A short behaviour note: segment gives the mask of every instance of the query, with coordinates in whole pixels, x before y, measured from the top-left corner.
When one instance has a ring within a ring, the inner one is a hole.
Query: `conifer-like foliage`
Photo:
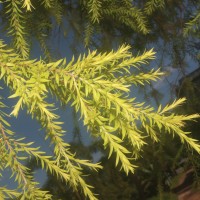
[[[102,168],[100,163],[94,163],[88,160],[84,160],[76,157],[75,152],[70,152],[70,146],[63,138],[65,131],[62,126],[62,122],[54,111],[56,107],[53,103],[49,103],[49,98],[56,97],[62,105],[70,105],[74,107],[76,112],[80,114],[80,118],[88,129],[88,133],[96,140],[101,141],[103,147],[109,151],[108,157],[115,156],[116,165],[127,174],[134,173],[135,167],[134,160],[138,158],[143,145],[148,145],[143,138],[150,137],[153,141],[158,142],[159,134],[171,134],[179,137],[181,141],[200,153],[200,146],[196,140],[189,137],[188,132],[184,132],[183,128],[186,121],[193,120],[199,116],[198,114],[186,115],[180,115],[173,113],[173,109],[184,103],[185,99],[179,99],[168,105],[156,109],[142,102],[137,102],[137,98],[132,98],[131,86],[148,84],[152,81],[156,81],[165,74],[158,69],[143,73],[139,68],[155,58],[155,52],[151,49],[135,56],[130,52],[130,46],[124,44],[116,50],[106,53],[101,53],[94,50],[79,56],[76,61],[73,57],[70,62],[63,59],[53,62],[46,62],[42,60],[31,60],[27,58],[29,50],[26,36],[30,36],[32,28],[25,23],[36,16],[37,9],[49,9],[59,23],[61,18],[61,1],[42,0],[38,1],[24,0],[25,1],[9,0],[3,4],[8,20],[5,24],[13,38],[14,48],[8,47],[1,39],[0,44],[0,79],[5,83],[5,87],[11,91],[9,98],[15,98],[17,102],[13,107],[11,113],[5,113],[4,109],[6,105],[1,100],[0,105],[0,173],[8,167],[19,186],[14,191],[6,187],[0,187],[0,199],[13,198],[34,200],[39,199],[54,199],[47,191],[42,191],[28,169],[22,161],[34,156],[44,169],[50,173],[54,174],[61,180],[75,190],[82,191],[86,198],[93,200],[99,198],[94,193],[91,186],[85,181],[83,168],[87,167],[94,171]],[[122,23],[145,33],[148,32],[142,12],[133,6],[129,12],[125,12],[125,8],[132,5],[131,1],[125,0],[122,7],[117,6],[122,1],[105,1],[91,0],[82,2],[84,9],[89,19],[88,23],[94,25],[99,23],[104,15],[115,18]],[[25,143],[23,138],[19,138],[12,130],[12,126],[9,122],[9,117],[17,117],[21,109],[26,109],[28,114],[39,122],[54,149],[53,155],[48,155],[39,148],[33,147],[33,142]],[[44,34],[49,26],[46,20],[43,29],[39,26],[40,34]],[[146,13],[150,6],[152,13],[155,8],[150,5],[151,1],[146,6]],[[132,27],[132,19],[136,21],[137,27]],[[163,1],[159,1],[159,8],[163,7]],[[43,41],[41,36],[38,41]]]
[[[186,25],[185,30],[184,28],[184,33],[186,36],[190,34],[191,33],[197,33],[198,35],[200,24],[200,10],[199,13],[198,11],[194,17],[193,15],[193,19],[190,20]]]

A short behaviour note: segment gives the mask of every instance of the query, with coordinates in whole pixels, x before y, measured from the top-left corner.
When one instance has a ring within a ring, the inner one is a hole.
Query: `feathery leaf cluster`
[[[56,1],[48,0],[40,0],[36,1],[26,0],[7,0],[1,2],[2,16],[3,21],[7,31],[8,29],[7,35],[11,37],[13,45],[17,53],[24,58],[29,57],[30,47],[31,46],[30,39],[35,38],[39,41],[41,47],[44,51],[44,55],[49,59],[50,55],[49,50],[47,47],[46,40],[47,36],[47,32],[49,33],[54,23],[52,19],[55,17],[57,24],[61,24],[63,14],[62,1],[54,0]]]
[[[46,43],[46,39],[47,33],[51,33],[52,28],[57,24],[60,25],[65,22],[65,17],[63,17],[65,14],[65,8],[67,9],[66,3],[64,1],[54,0],[56,1],[48,0],[39,0],[35,1],[27,0],[8,0],[4,2],[0,2],[2,5],[2,12],[7,17],[2,17],[7,29],[10,31],[8,32],[12,39],[14,46],[17,51],[23,58],[27,58],[29,55],[30,47],[30,43],[29,41],[32,36],[38,40],[41,46],[44,51],[45,56],[48,58],[50,57]],[[111,20],[116,21],[120,25],[128,27],[137,32],[142,32],[140,33],[146,34],[149,32],[149,28],[147,26],[147,20],[142,10],[133,5],[132,1],[126,0],[121,3],[121,1],[113,1],[107,0],[103,1],[95,0],[88,1],[84,1],[76,2],[76,7],[82,12],[80,12],[84,17],[83,23],[85,27],[85,44],[88,45],[92,35],[93,35],[93,29],[100,28],[105,21],[106,20],[110,21]]]
[[[155,141],[159,141],[159,134],[164,132],[179,136],[181,140],[200,153],[200,145],[193,139],[188,136],[188,132],[184,132],[182,128],[187,120],[193,120],[200,116],[196,114],[192,115],[177,115],[171,112],[171,110],[182,104],[186,99],[180,99],[162,108],[161,106],[156,110],[152,107],[137,102],[135,98],[129,98],[131,85],[145,84],[151,81],[155,81],[164,74],[159,70],[152,70],[145,74],[140,72],[140,65],[145,64],[156,57],[152,49],[134,57],[130,51],[130,47],[123,45],[118,50],[107,53],[97,53],[97,51],[90,52],[81,56],[75,61],[74,57],[68,64],[64,58],[55,62],[46,63],[42,60],[27,60],[22,58],[11,49],[8,49],[2,41],[0,43],[0,77],[11,90],[13,94],[8,98],[16,98],[17,102],[10,115],[17,117],[21,109],[26,108],[28,114],[39,121],[46,133],[46,138],[49,138],[54,147],[54,156],[48,156],[37,148],[33,147],[31,142],[27,144],[21,139],[16,139],[15,133],[10,130],[8,122],[6,121],[7,115],[1,110],[0,115],[0,148],[1,152],[0,157],[1,161],[0,165],[0,169],[10,168],[14,177],[18,184],[18,189],[14,191],[4,188],[0,188],[0,197],[16,196],[22,199],[52,199],[51,195],[46,191],[40,190],[33,178],[28,168],[22,164],[22,161],[32,156],[36,158],[43,168],[56,176],[68,184],[75,190],[81,188],[85,196],[93,200],[97,198],[91,190],[91,186],[86,183],[83,177],[83,165],[97,171],[103,167],[98,163],[93,163],[87,160],[78,159],[70,150],[70,145],[63,138],[64,131],[59,116],[54,113],[55,105],[47,101],[51,94],[55,95],[60,102],[64,105],[69,104],[75,108],[76,112],[80,112],[84,124],[87,128],[92,137],[102,141],[104,148],[109,150],[109,157],[112,155],[116,157],[116,163],[126,174],[133,173],[135,168],[134,161],[140,154],[140,151],[145,143],[144,137],[149,136]],[[141,125],[144,127],[145,133],[139,129]],[[0,105],[2,110],[5,106],[2,102]],[[127,147],[127,143],[131,145],[131,149]],[[133,69],[139,72],[132,73]]]
[[[184,29],[184,35],[187,36],[191,33],[197,33],[199,31],[200,27],[200,11],[198,11],[196,15],[187,23],[186,22],[186,27]]]
[[[144,8],[144,10],[147,15],[151,15],[155,10],[164,8],[165,4],[165,0],[150,0],[146,2]]]
[[[139,32],[143,34],[147,34],[149,31],[149,29],[147,25],[147,20],[144,13],[130,1],[128,0],[120,1],[108,0],[102,1],[93,0],[89,1],[83,1],[83,9],[85,12],[88,19],[88,22],[86,23],[85,30],[85,43],[86,47],[88,45],[90,40],[93,33],[93,29],[99,27],[97,28],[101,29],[101,25],[107,21],[113,21],[117,24],[131,28],[134,31]]]
[[[63,138],[65,132],[58,115],[53,112],[56,108],[53,103],[47,103],[52,94],[64,105],[70,104],[74,107],[76,112],[80,112],[84,124],[93,138],[102,141],[103,147],[109,151],[108,157],[115,156],[116,164],[127,174],[135,170],[134,160],[138,158],[145,142],[145,137],[150,137],[153,141],[158,142],[160,133],[177,135],[181,141],[200,153],[200,146],[196,140],[189,137],[189,133],[183,131],[185,122],[199,117],[199,114],[187,115],[176,115],[172,110],[183,103],[185,99],[179,99],[164,107],[159,106],[158,110],[143,103],[138,103],[135,98],[129,98],[132,94],[131,85],[135,86],[148,84],[152,81],[156,81],[165,73],[153,69],[146,73],[140,72],[140,66],[155,58],[153,50],[145,51],[142,55],[133,56],[130,51],[130,47],[123,45],[117,50],[106,53],[89,52],[81,56],[76,61],[73,57],[68,64],[64,58],[54,62],[47,63],[43,60],[27,60],[29,53],[29,45],[26,39],[32,36],[38,40],[48,60],[50,60],[50,53],[46,43],[46,39],[53,25],[52,15],[57,24],[62,24],[65,2],[58,0],[40,0],[36,1],[28,0],[7,0],[2,3],[2,11],[6,13],[8,32],[13,37],[14,50],[8,47],[0,40],[0,78],[13,94],[9,97],[18,100],[9,116],[3,111],[6,106],[0,98],[0,177],[3,170],[9,168],[18,185],[17,190],[11,190],[6,187],[0,187],[0,199],[12,198],[25,199],[53,199],[52,195],[40,189],[30,170],[22,161],[34,156],[44,169],[76,190],[81,189],[87,199],[98,199],[92,191],[92,187],[85,182],[83,168],[84,166],[96,171],[102,168],[101,164],[77,158],[75,154],[71,152],[69,144]],[[95,29],[100,27],[106,21],[112,20],[119,25],[128,27],[135,31],[145,34],[149,32],[145,15],[150,15],[157,9],[164,8],[165,0],[148,0],[144,5],[144,12],[133,4],[130,0],[117,1],[111,0],[91,0],[87,1],[83,0],[78,3],[86,19],[85,39],[85,44],[88,45]],[[17,117],[21,109],[26,109],[28,113],[40,123],[54,149],[53,155],[49,156],[38,148],[34,147],[32,142],[26,144],[23,138],[18,139],[12,130],[12,126],[7,122],[10,116]],[[198,13],[185,30],[186,35],[190,30],[199,28],[199,15]]]
[[[10,29],[8,33],[13,37],[13,39],[14,45],[18,53],[22,55],[22,57],[27,58],[29,54],[29,49],[28,44],[25,38],[26,34],[25,30],[24,29],[25,19],[22,12],[21,7],[25,7],[29,10],[31,6],[30,3],[30,1],[24,1],[24,3],[22,6],[22,2],[13,0],[9,0],[5,3],[7,3],[6,8],[6,12],[9,18],[9,27]]]

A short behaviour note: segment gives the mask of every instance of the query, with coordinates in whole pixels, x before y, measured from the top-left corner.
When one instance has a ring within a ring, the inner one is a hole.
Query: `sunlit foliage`
[[[102,167],[98,163],[94,164],[88,161],[76,159],[74,155],[70,151],[70,146],[62,138],[63,132],[59,117],[53,112],[55,106],[46,102],[50,92],[57,96],[60,101],[64,104],[70,103],[74,106],[76,111],[80,111],[82,119],[93,137],[102,139],[104,147],[110,150],[109,156],[114,153],[116,157],[116,165],[120,165],[127,174],[134,171],[135,166],[132,160],[136,158],[144,143],[143,139],[144,135],[138,129],[136,124],[140,121],[148,134],[153,140],[157,141],[157,133],[154,128],[158,127],[160,131],[178,135],[182,141],[186,143],[200,153],[200,147],[194,139],[189,138],[181,128],[184,124],[184,121],[191,120],[199,116],[195,114],[187,116],[173,114],[168,112],[184,102],[184,99],[177,100],[171,104],[157,110],[138,102],[133,98],[128,98],[130,90],[131,83],[138,84],[142,84],[147,83],[152,80],[157,80],[163,73],[158,70],[153,70],[146,74],[140,73],[136,75],[129,72],[132,67],[139,70],[139,66],[154,58],[154,52],[151,50],[135,57],[128,51],[130,47],[126,46],[120,47],[116,52],[112,52],[105,54],[99,54],[95,51],[79,57],[77,61],[72,60],[69,64],[65,59],[46,64],[44,61],[25,60],[21,58],[11,50],[8,50],[1,41],[1,54],[0,58],[1,62],[1,77],[13,93],[9,98],[17,98],[18,100],[11,113],[16,118],[21,108],[26,108],[28,113],[38,120],[46,132],[46,137],[51,139],[51,141],[54,145],[54,157],[47,156],[37,148],[30,147],[32,143],[24,144],[22,139],[15,139],[13,132],[8,129],[9,125],[5,118],[5,113],[1,114],[1,148],[5,154],[1,154],[1,167],[10,167],[22,191],[21,199],[26,198],[34,199],[41,198],[51,198],[47,193],[39,190],[31,177],[27,168],[19,162],[25,158],[18,155],[21,151],[37,158],[44,168],[67,182],[75,189],[80,185],[86,195],[91,199],[95,199],[89,185],[87,185],[82,177],[81,165],[85,165],[96,170]],[[133,146],[131,151],[126,149],[125,138]]]
[[[11,92],[10,98],[15,98],[17,102],[13,106],[12,111],[9,115],[4,112],[5,104],[1,102],[0,121],[0,167],[1,171],[9,167],[19,187],[15,190],[9,190],[6,186],[0,188],[0,198],[15,197],[21,199],[53,199],[52,195],[40,189],[34,179],[28,167],[24,166],[22,161],[34,156],[44,169],[50,173],[54,174],[65,183],[70,185],[75,191],[81,190],[87,198],[95,200],[97,196],[91,190],[92,186],[85,182],[83,168],[84,166],[96,171],[102,168],[101,164],[77,158],[75,154],[70,151],[70,146],[63,138],[64,132],[61,121],[55,112],[56,106],[48,101],[52,94],[64,105],[69,104],[74,107],[76,112],[80,112],[81,119],[93,138],[102,142],[103,147],[109,151],[108,157],[114,154],[116,165],[127,174],[133,173],[136,167],[134,161],[140,155],[143,145],[147,145],[143,138],[149,136],[153,141],[158,142],[158,134],[171,134],[180,138],[181,142],[200,153],[200,146],[196,140],[189,137],[189,133],[182,130],[186,122],[199,117],[199,114],[185,115],[174,114],[172,110],[182,104],[186,99],[179,99],[165,106],[160,106],[156,109],[143,103],[137,102],[136,98],[131,98],[131,86],[148,84],[152,81],[156,81],[165,74],[159,69],[151,70],[147,73],[143,73],[140,69],[141,65],[148,64],[150,60],[155,59],[155,52],[151,49],[135,56],[130,51],[130,46],[124,44],[116,50],[106,53],[99,53],[95,51],[90,51],[86,54],[80,55],[76,61],[73,57],[69,62],[63,59],[53,62],[46,62],[42,60],[28,60],[29,52],[28,37],[30,37],[32,28],[27,22],[37,17],[34,12],[41,7],[50,11],[58,23],[61,23],[63,2],[47,0],[34,1],[28,0],[20,1],[8,0],[3,3],[3,10],[8,19],[6,26],[13,39],[14,48],[8,47],[0,40],[0,78]],[[116,19],[120,23],[145,34],[149,32],[143,11],[133,5],[131,1],[125,0],[122,5],[120,1],[105,1],[91,0],[82,2],[83,10],[88,18],[88,26],[91,30],[87,34],[91,34],[93,28],[105,17]],[[18,138],[12,130],[12,124],[8,123],[10,117],[17,117],[21,109],[26,109],[28,113],[39,122],[54,149],[53,155],[49,156],[38,148],[33,147],[33,143],[25,143],[22,138]],[[43,49],[47,51],[42,35],[48,33],[47,29],[52,25],[47,20],[42,28],[37,22],[35,28],[40,33],[37,37]],[[155,5],[150,2],[146,4],[146,13],[153,12]],[[159,1],[159,8],[163,7],[163,1]],[[138,130],[141,125],[145,131]],[[128,143],[132,149],[126,148]],[[147,12],[148,8],[152,10]]]

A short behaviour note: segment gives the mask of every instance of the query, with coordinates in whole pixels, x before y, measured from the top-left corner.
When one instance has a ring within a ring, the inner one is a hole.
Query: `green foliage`
[[[89,12],[89,16],[91,16],[92,23],[93,22],[99,22],[101,14],[100,13],[101,5],[101,1],[97,0],[89,0],[87,4]]]
[[[136,31],[139,31],[145,34],[148,33],[147,23],[144,15],[141,10],[132,4],[131,1],[127,0],[121,2],[121,1],[113,1],[108,0],[104,1],[95,0],[91,0],[88,2],[84,1],[85,5],[87,14],[88,12],[88,17],[91,18],[91,21],[94,25],[96,22],[99,23],[108,18],[112,19],[112,18],[116,20],[122,24],[126,25],[126,26],[131,28]]]
[[[93,31],[94,29],[101,30],[105,28],[105,24],[110,24],[110,26],[113,26],[113,32],[116,29],[123,27],[129,28],[134,32],[138,32],[142,34],[146,34],[149,33],[150,29],[149,30],[147,19],[144,12],[143,13],[142,9],[135,5],[132,1],[128,0],[119,1],[111,0],[100,1],[98,0],[92,0],[90,1],[83,1],[82,7],[83,7],[84,14],[86,14],[87,20],[85,24],[85,32],[84,41],[86,46],[90,45],[91,40],[91,36],[95,35]]]
[[[165,6],[165,0],[150,0],[146,2],[144,10],[148,16],[149,15],[152,14],[155,10],[164,8]]]
[[[135,31],[139,31],[142,33],[146,34],[150,31],[149,30],[147,27],[147,22],[143,13],[141,10],[135,7],[120,7],[112,4],[108,6],[110,7],[104,9],[103,12],[106,16],[113,17],[113,18],[118,20],[123,24],[124,24],[128,27],[129,27]]]
[[[25,0],[23,6],[22,3],[20,1],[10,0],[9,0],[5,2],[7,3],[6,7],[6,14],[8,15],[9,19],[9,27],[10,29],[8,33],[12,36],[13,36],[13,39],[14,45],[19,53],[24,57],[28,57],[28,50],[29,52],[28,44],[25,38],[26,33],[24,29],[25,19],[22,12],[21,7],[26,7],[29,11],[31,7],[30,1]]]
[[[33,9],[33,4],[32,6],[31,0],[24,0],[23,6],[21,7],[26,8],[27,11],[31,11],[32,7]]]
[[[87,160],[81,160],[77,158],[70,151],[70,145],[62,139],[64,131],[59,120],[59,116],[54,113],[55,105],[47,102],[47,98],[50,92],[54,95],[65,105],[70,102],[75,108],[76,112],[80,111],[84,124],[93,137],[102,140],[104,148],[109,149],[109,157],[114,153],[116,157],[116,165],[120,165],[122,170],[127,174],[130,172],[134,173],[135,166],[132,160],[138,157],[140,151],[145,143],[143,139],[145,135],[138,128],[138,121],[140,121],[146,132],[153,140],[157,141],[157,128],[162,132],[164,131],[179,136],[182,142],[186,142],[190,147],[195,149],[199,154],[200,150],[200,145],[193,139],[187,136],[188,133],[182,130],[185,121],[192,120],[198,117],[197,114],[185,116],[183,115],[176,115],[170,111],[183,103],[186,99],[180,99],[163,108],[159,107],[157,111],[153,108],[136,102],[135,98],[129,98],[131,83],[136,84],[142,84],[147,83],[152,80],[157,80],[163,73],[158,70],[151,70],[148,74],[140,73],[136,74],[129,71],[133,68],[140,71],[140,65],[148,63],[148,60],[154,59],[154,52],[151,50],[135,57],[129,52],[130,46],[122,46],[117,51],[103,54],[97,54],[97,51],[89,52],[88,55],[79,56],[77,61],[73,60],[67,64],[65,59],[60,60],[46,64],[44,61],[26,60],[19,57],[13,50],[9,49],[1,41],[0,48],[0,59],[1,63],[0,76],[13,93],[9,98],[18,98],[17,102],[10,115],[17,117],[21,108],[26,108],[28,113],[38,120],[46,132],[46,138],[50,138],[51,142],[54,146],[54,156],[48,156],[37,148],[31,147],[32,143],[25,144],[22,139],[15,139],[14,133],[7,128],[9,125],[6,121],[5,114],[1,115],[1,148],[5,153],[1,155],[1,160],[5,160],[2,164],[2,168],[9,167],[12,171],[12,175],[15,176],[21,191],[21,199],[25,198],[34,199],[48,199],[51,197],[44,191],[40,191],[29,172],[28,168],[22,165],[20,160],[28,158],[20,155],[20,153],[26,153],[29,157],[34,156],[41,163],[42,167],[67,183],[76,190],[81,187],[85,195],[92,199],[96,199],[89,186],[85,182],[83,178],[82,165],[84,165],[95,170],[102,168],[99,164],[92,163]],[[132,145],[131,151],[126,148],[126,141]]]
[[[184,35],[187,36],[191,33],[197,33],[197,35],[199,30],[200,24],[200,11],[198,11],[196,15],[188,22],[187,21],[186,26],[184,30]]]
[[[115,165],[127,174],[133,173],[136,167],[135,160],[141,155],[141,151],[146,144],[145,138],[150,137],[154,142],[158,142],[160,133],[167,133],[179,136],[181,142],[200,153],[200,146],[196,140],[191,138],[183,129],[186,121],[194,120],[200,116],[198,114],[184,115],[175,114],[172,110],[182,104],[186,100],[182,98],[166,106],[157,109],[138,102],[132,96],[131,85],[135,86],[148,84],[152,81],[156,81],[165,74],[159,69],[151,70],[147,73],[141,72],[141,65],[146,64],[156,56],[153,50],[146,51],[142,54],[133,56],[128,45],[123,45],[115,51],[107,53],[98,53],[90,50],[88,54],[80,55],[76,61],[73,57],[69,63],[64,59],[47,63],[43,60],[32,60],[28,59],[30,47],[27,41],[32,36],[38,40],[45,53],[46,57],[49,61],[51,57],[46,44],[46,39],[53,25],[52,18],[61,26],[65,5],[64,1],[41,0],[37,1],[25,0],[21,1],[15,0],[8,0],[2,3],[2,11],[5,15],[4,22],[9,33],[12,37],[14,49],[6,46],[3,41],[0,41],[0,78],[11,92],[10,98],[15,98],[17,102],[9,115],[4,112],[5,106],[1,98],[0,107],[0,172],[9,167],[18,186],[15,191],[4,187],[0,187],[0,198],[36,199],[53,199],[52,195],[40,189],[28,167],[24,165],[23,161],[33,157],[39,162],[43,169],[54,175],[75,191],[81,190],[87,199],[98,199],[91,190],[92,186],[86,183],[83,170],[84,166],[95,171],[103,167],[98,163],[93,163],[88,160],[79,159],[71,150],[70,146],[63,138],[65,131],[58,116],[54,111],[57,107],[48,101],[53,95],[63,105],[71,104],[77,113],[80,112],[81,119],[94,139],[101,141],[102,145],[109,153],[108,157],[115,157]],[[156,8],[162,8],[165,1],[148,1],[144,6],[144,12],[129,0],[119,1],[107,0],[103,1],[95,0],[83,1],[77,7],[85,17],[86,32],[85,45],[89,44],[95,28],[101,27],[105,21],[116,21],[118,26],[122,25],[140,33],[147,34],[149,30],[145,13],[149,15],[154,12]],[[28,113],[40,123],[54,149],[53,155],[48,155],[39,148],[34,147],[32,142],[26,144],[22,138],[17,138],[8,121],[9,117],[17,117],[21,109],[26,109]],[[144,130],[140,130],[141,125]]]

